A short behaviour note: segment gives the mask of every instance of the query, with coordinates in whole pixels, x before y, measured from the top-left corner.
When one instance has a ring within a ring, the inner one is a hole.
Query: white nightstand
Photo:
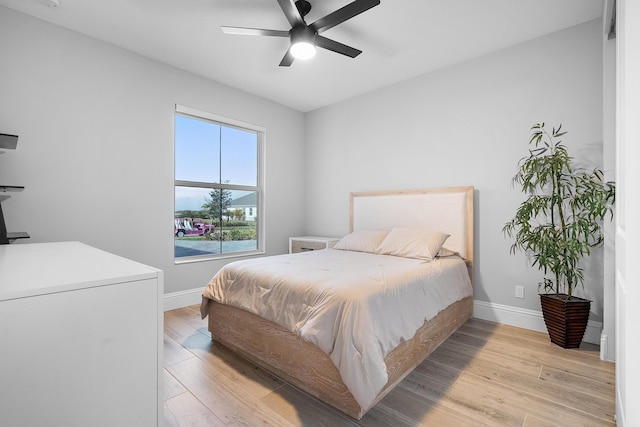
[[[294,253],[331,248],[341,239],[338,238],[330,237],[308,236],[303,236],[299,237],[289,237],[289,253]]]

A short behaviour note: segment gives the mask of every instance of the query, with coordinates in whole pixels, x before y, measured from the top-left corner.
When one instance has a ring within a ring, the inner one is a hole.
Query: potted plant
[[[615,183],[605,182],[602,171],[597,169],[591,171],[574,167],[572,158],[560,139],[566,132],[561,132],[561,125],[548,134],[543,123],[533,125],[528,156],[520,160],[518,170],[512,181],[513,186],[518,185],[527,197],[519,206],[513,219],[505,224],[502,231],[507,236],[514,239],[510,252],[522,251],[532,257],[532,266],[536,266],[546,275],[540,284],[544,290],[540,295],[544,320],[552,342],[565,348],[575,348],[580,346],[588,320],[591,301],[572,295],[577,286],[584,286],[584,274],[579,262],[585,257],[590,255],[591,248],[601,245],[604,239],[602,224],[608,213],[613,217],[613,206],[615,202]]]

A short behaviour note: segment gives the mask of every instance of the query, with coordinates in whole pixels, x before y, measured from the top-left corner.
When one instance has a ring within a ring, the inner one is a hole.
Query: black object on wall
[[[8,244],[9,242],[6,227],[2,210],[2,206],[0,204],[0,244]]]
[[[0,244],[8,244],[13,240],[21,238],[29,238],[28,234],[24,232],[8,232],[7,230],[1,203],[10,197],[9,195],[5,195],[4,193],[22,191],[25,187],[17,186],[0,185]],[[15,150],[17,146],[18,136],[8,134],[0,133],[0,149],[8,149]],[[4,152],[0,152],[1,155]]]
[[[17,145],[18,140],[18,136],[16,135],[12,135],[8,134],[0,133],[0,149],[11,149],[15,150]]]

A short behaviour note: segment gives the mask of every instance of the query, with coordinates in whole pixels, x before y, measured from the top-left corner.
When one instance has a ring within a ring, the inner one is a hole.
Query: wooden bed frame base
[[[274,323],[244,310],[210,301],[208,306],[209,328],[213,339],[250,361],[274,374],[285,381],[358,420],[455,331],[471,317],[473,306],[473,297],[467,297],[443,310],[434,318],[426,322],[410,340],[404,341],[385,357],[389,381],[369,408],[361,408],[344,384],[337,369],[328,356],[317,347]]]

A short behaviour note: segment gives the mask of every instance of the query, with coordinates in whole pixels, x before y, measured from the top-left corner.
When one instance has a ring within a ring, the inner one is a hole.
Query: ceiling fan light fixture
[[[297,59],[303,60],[312,58],[316,52],[315,40],[316,32],[307,27],[298,27],[292,29],[290,33],[291,44],[290,49],[291,54]]]
[[[305,60],[314,57],[316,53],[316,48],[311,42],[302,41],[291,45],[291,54],[297,59]]]

